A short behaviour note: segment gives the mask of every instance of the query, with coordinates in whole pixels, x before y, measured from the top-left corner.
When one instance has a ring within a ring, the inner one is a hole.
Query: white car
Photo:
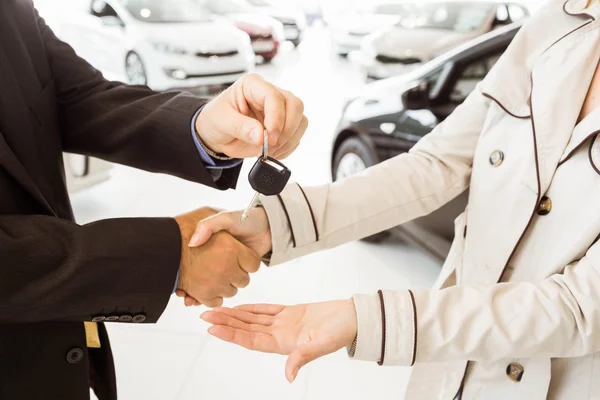
[[[269,62],[278,54],[280,45],[285,41],[284,28],[282,23],[275,19],[266,15],[256,13],[251,5],[244,0],[195,0],[210,12],[223,18],[250,36],[253,49],[257,56],[262,57],[264,61]]]
[[[193,0],[94,0],[90,2],[83,1],[84,5],[71,14],[62,15],[60,27],[60,37],[73,46],[77,53],[112,79],[120,79],[132,84],[147,85],[156,90],[186,87],[230,84],[254,68],[255,57],[249,36],[225,21],[212,17]]]
[[[513,3],[475,1],[437,1],[425,3],[414,4],[409,15],[393,26],[380,30],[366,37],[362,42],[360,58],[370,79],[382,79],[407,73],[455,47],[492,30],[526,18],[529,14],[528,9],[522,5]]]
[[[368,35],[373,33],[380,29],[391,26],[400,21],[402,17],[406,16],[408,12],[405,3],[396,1],[371,4],[368,4],[359,9],[355,9],[340,13],[339,16],[333,18],[328,21],[333,33],[333,39],[337,54],[341,56],[346,56],[351,52],[359,50],[363,39]]]
[[[300,8],[294,6],[288,2],[285,6],[281,5],[285,2],[276,3],[270,0],[247,0],[248,3],[254,7],[255,11],[264,15],[267,15],[281,22],[284,27],[285,40],[292,42],[294,46],[298,46],[301,43],[307,23],[306,16]]]

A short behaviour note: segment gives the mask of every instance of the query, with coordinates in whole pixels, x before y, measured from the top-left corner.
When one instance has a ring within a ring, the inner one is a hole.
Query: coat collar
[[[593,2],[598,0],[567,0],[564,4],[563,9],[566,14],[573,16],[584,16],[586,15],[594,17],[593,11],[594,7],[593,6]]]

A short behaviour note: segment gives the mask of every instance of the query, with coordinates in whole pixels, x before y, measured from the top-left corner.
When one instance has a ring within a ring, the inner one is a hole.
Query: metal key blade
[[[245,222],[248,218],[249,217],[249,213],[255,208],[259,201],[260,197],[260,193],[256,192],[247,208],[243,211],[241,218],[241,222]]]

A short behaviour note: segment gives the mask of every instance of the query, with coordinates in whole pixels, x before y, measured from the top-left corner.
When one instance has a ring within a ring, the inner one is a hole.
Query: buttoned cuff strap
[[[414,364],[416,357],[417,329],[416,310],[412,291],[381,291],[375,295],[355,295],[353,298],[357,314],[358,330],[353,356],[349,348],[349,354],[353,359],[376,362],[380,365],[391,365],[410,366]]]

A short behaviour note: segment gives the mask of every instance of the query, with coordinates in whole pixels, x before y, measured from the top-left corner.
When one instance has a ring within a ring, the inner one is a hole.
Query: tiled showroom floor
[[[174,296],[161,320],[155,326],[109,325],[115,354],[120,398],[124,400],[182,400],[205,399],[229,400],[250,399],[273,400],[325,400],[334,399],[361,400],[375,398],[382,400],[402,399],[409,373],[407,368],[378,367],[374,364],[352,362],[341,352],[314,363],[301,372],[296,383],[291,385],[285,380],[283,370],[285,361],[283,357],[253,353],[213,339],[206,332],[207,325],[197,317],[204,309],[187,309]],[[394,241],[379,245],[353,243],[331,251],[306,257],[275,268],[261,270],[254,278],[252,284],[227,305],[251,302],[297,303],[349,297],[356,292],[374,293],[379,288],[396,289],[429,287],[439,272],[439,263],[418,250]],[[287,162],[293,173],[293,179],[306,185],[329,182],[330,147],[343,99],[362,83],[362,75],[355,67],[331,54],[326,30],[318,28],[309,32],[306,41],[296,50],[289,49],[271,65],[259,68],[259,73],[283,87],[291,90],[304,99],[311,126],[299,150]],[[126,216],[170,216],[205,205],[241,208],[250,200],[251,191],[246,180],[248,162],[237,190],[223,193],[169,177],[118,167],[109,181],[73,196],[74,207],[80,224],[103,218]]]

